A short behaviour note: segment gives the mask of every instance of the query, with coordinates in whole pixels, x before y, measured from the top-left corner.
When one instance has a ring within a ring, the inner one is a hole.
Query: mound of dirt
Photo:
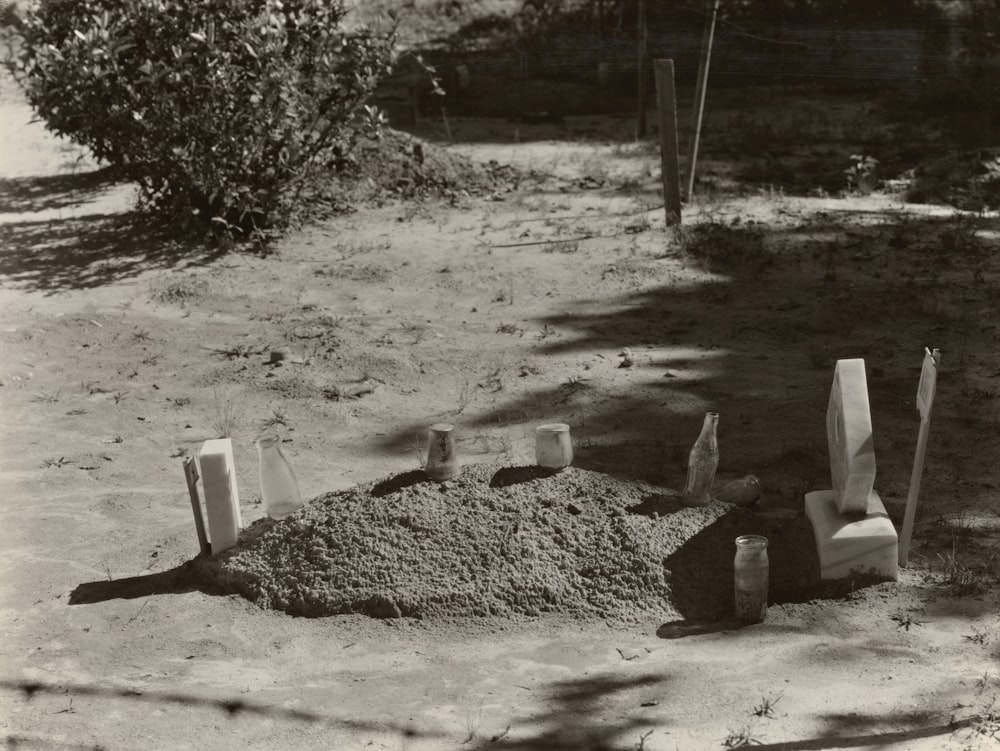
[[[416,470],[377,483],[315,498],[305,508],[282,521],[261,520],[243,532],[239,546],[200,563],[201,574],[221,590],[240,594],[264,607],[304,616],[361,613],[376,617],[453,618],[559,613],[626,622],[654,616],[667,619],[726,617],[731,611],[734,538],[743,533],[767,534],[771,537],[772,600],[801,601],[818,593],[817,569],[808,524],[794,512],[774,516],[717,502],[705,508],[683,508],[676,493],[645,483],[575,468],[556,473],[539,468],[485,464],[466,466],[458,479],[440,485]]]
[[[379,139],[361,142],[337,176],[350,201],[369,200],[389,196],[406,199],[435,198],[456,199],[460,197],[498,195],[514,191],[526,180],[538,177],[492,161],[485,164],[476,163],[466,157],[399,131],[385,129]]]

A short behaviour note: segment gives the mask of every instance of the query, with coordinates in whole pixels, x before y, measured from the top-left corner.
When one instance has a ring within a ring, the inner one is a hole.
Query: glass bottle
[[[573,451],[569,425],[562,423],[551,423],[538,426],[535,432],[536,436],[535,457],[538,466],[556,469],[562,469],[570,465],[573,459]]]
[[[736,538],[736,552],[734,562],[735,614],[737,619],[743,623],[749,624],[763,622],[768,604],[769,564],[767,551],[768,541],[766,537],[755,535],[745,535]]]
[[[446,423],[437,423],[430,426],[428,430],[428,454],[424,472],[431,478],[438,481],[444,481],[456,477],[459,473],[459,464],[456,452],[453,433],[454,425]]]
[[[255,443],[259,452],[260,485],[262,501],[269,517],[273,519],[280,519],[299,509],[304,505],[295,475],[280,447],[280,440],[277,434],[268,434],[259,437]]]
[[[719,415],[715,412],[706,412],[701,431],[689,454],[686,484],[682,494],[682,503],[687,506],[706,506],[711,502],[712,498],[710,493],[718,465],[717,423]]]

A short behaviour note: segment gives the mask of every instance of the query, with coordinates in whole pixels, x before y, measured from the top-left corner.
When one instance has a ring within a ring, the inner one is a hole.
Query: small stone
[[[279,364],[291,358],[291,352],[289,347],[284,347],[276,349],[270,351],[269,362],[272,364]]]

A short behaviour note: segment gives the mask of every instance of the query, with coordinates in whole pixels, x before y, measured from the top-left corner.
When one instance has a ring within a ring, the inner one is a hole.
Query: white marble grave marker
[[[827,414],[827,433],[834,498],[839,514],[867,513],[876,473],[872,426],[864,359],[837,360]]]

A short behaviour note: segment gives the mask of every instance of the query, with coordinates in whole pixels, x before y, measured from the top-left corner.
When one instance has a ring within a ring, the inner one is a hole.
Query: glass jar
[[[570,465],[573,459],[573,451],[569,425],[562,423],[551,423],[538,426],[535,431],[536,443],[535,449],[536,465],[556,469],[562,469]]]
[[[432,479],[439,481],[443,481],[457,477],[460,469],[453,435],[454,425],[446,423],[436,423],[428,428],[428,454],[424,472]]]
[[[744,535],[736,538],[736,550],[734,566],[735,614],[738,620],[747,624],[763,622],[768,604],[769,564],[767,549],[768,541],[766,537],[758,535]]]
[[[255,442],[259,456],[261,498],[269,517],[273,519],[280,519],[299,509],[304,505],[295,475],[280,447],[280,440],[277,434],[268,434],[259,437]]]

